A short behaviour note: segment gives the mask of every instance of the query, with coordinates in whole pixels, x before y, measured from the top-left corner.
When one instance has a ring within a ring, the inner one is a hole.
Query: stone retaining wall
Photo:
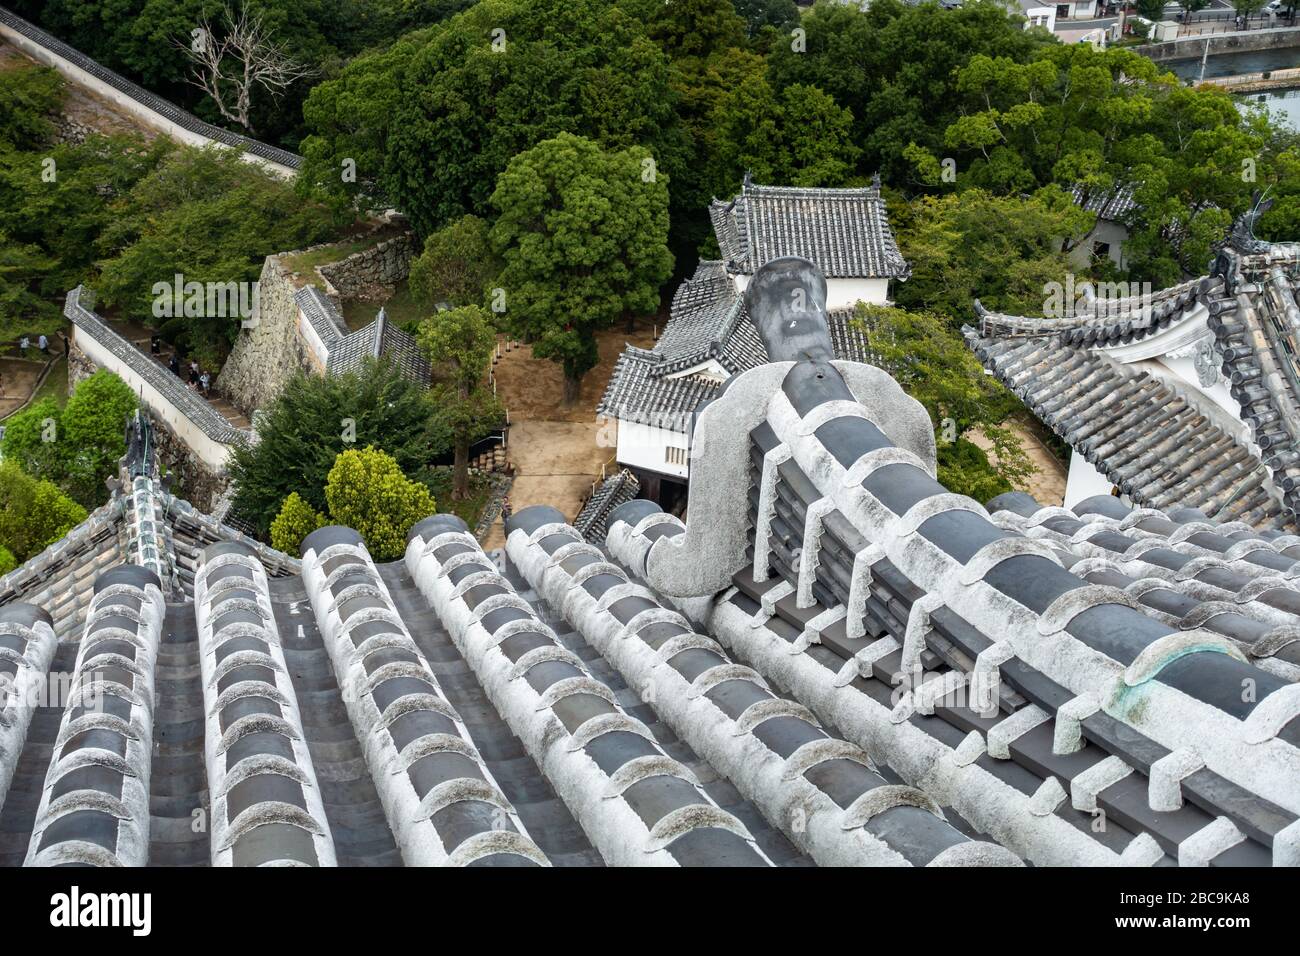
[[[306,349],[296,332],[298,312],[294,299],[295,286],[283,268],[280,255],[266,258],[259,280],[257,325],[247,328],[242,328],[230,355],[216,379],[216,388],[251,420],[254,411],[274,399],[293,375],[311,367]]]
[[[380,300],[391,294],[396,285],[407,278],[415,251],[414,237],[409,233],[396,236],[339,261],[318,267],[316,271],[325,279],[333,291],[341,297]]]
[[[1209,35],[1209,52],[1211,56],[1224,53],[1257,51],[1300,46],[1300,27],[1253,30]],[[1151,44],[1133,48],[1137,52],[1157,62],[1204,56],[1207,36],[1190,36],[1163,43]]]

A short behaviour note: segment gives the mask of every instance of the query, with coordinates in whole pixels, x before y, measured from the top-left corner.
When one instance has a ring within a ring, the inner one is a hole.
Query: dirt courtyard
[[[22,406],[32,394],[44,365],[44,362],[0,357],[0,418],[6,417]],[[32,349],[33,354],[39,354],[36,349]]]
[[[1005,423],[1007,428],[1015,434],[1036,470],[1028,480],[1025,490],[1044,506],[1059,506],[1063,504],[1067,478],[1067,470],[1061,463],[1043,444],[1024,423],[1014,419]],[[991,445],[981,432],[971,432],[966,437],[987,452],[991,452]]]
[[[595,409],[626,343],[648,348],[654,345],[653,328],[649,322],[639,321],[634,332],[628,333],[624,324],[597,334],[599,364],[584,377],[578,402],[566,407],[561,403],[563,376],[559,364],[533,357],[530,346],[518,346],[508,351],[503,344],[501,357],[494,367],[499,396],[508,409],[511,425],[507,452],[517,474],[509,497],[515,512],[533,504],[547,504],[556,508],[572,521],[604,464],[613,462],[615,432],[595,421]],[[498,519],[483,544],[489,549],[505,546],[502,525]]]

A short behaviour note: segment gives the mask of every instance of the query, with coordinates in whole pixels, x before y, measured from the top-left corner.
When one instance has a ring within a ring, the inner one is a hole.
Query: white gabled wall
[[[827,310],[834,310],[852,307],[859,301],[871,304],[885,304],[889,298],[889,278],[827,278]],[[733,279],[737,293],[743,293],[751,277],[744,274],[734,274]]]
[[[616,456],[619,464],[629,467],[653,471],[667,475],[685,479],[689,473],[690,441],[689,436],[682,432],[619,419]],[[680,450],[680,455],[674,454],[670,457],[669,448]]]

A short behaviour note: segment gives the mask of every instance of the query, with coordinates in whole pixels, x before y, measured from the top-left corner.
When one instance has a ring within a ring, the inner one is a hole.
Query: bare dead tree
[[[261,12],[252,14],[241,5],[237,16],[228,6],[224,10],[222,30],[216,31],[206,16],[200,21],[189,42],[176,41],[195,65],[188,80],[208,94],[223,117],[253,133],[250,117],[254,89],[260,86],[277,99],[297,80],[316,74],[316,70],[297,61],[272,37]]]

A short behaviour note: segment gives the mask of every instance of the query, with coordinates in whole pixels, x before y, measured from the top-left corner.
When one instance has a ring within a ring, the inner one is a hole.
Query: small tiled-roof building
[[[890,280],[905,280],[911,272],[894,239],[877,177],[868,188],[815,188],[754,185],[747,176],[740,193],[729,201],[714,199],[710,206],[710,216],[725,265],[734,276],[740,292],[752,274],[769,260],[794,255],[817,263],[827,278],[829,308],[850,307],[858,301],[883,302],[888,298]]]
[[[1003,315],[977,307],[979,323],[965,331],[969,342],[988,369],[1016,393],[1073,450],[1065,502],[1067,507],[1096,494],[1116,493],[1140,508],[1194,507],[1222,521],[1240,521],[1251,527],[1295,531],[1300,525],[1300,335],[1296,290],[1300,277],[1300,245],[1263,243],[1250,238],[1248,227],[1240,224],[1219,252],[1206,275],[1160,291],[1130,288],[1127,296],[1096,295],[1065,316],[1042,318]]]
[[[799,255],[819,265],[826,277],[831,332],[840,358],[867,361],[867,339],[852,323],[856,303],[888,303],[891,281],[904,281],[911,272],[895,243],[878,180],[866,188],[836,189],[753,185],[747,176],[740,193],[729,201],[713,200],[709,211],[723,259],[700,261],[693,276],[682,283],[674,294],[670,319],[652,350],[629,345],[619,359],[598,409],[598,416],[617,422],[617,463],[635,472],[644,496],[669,503],[679,499],[689,476],[692,418],[700,404],[714,396],[730,376],[767,362],[766,350],[745,311],[743,292],[756,269],[777,258]]]

